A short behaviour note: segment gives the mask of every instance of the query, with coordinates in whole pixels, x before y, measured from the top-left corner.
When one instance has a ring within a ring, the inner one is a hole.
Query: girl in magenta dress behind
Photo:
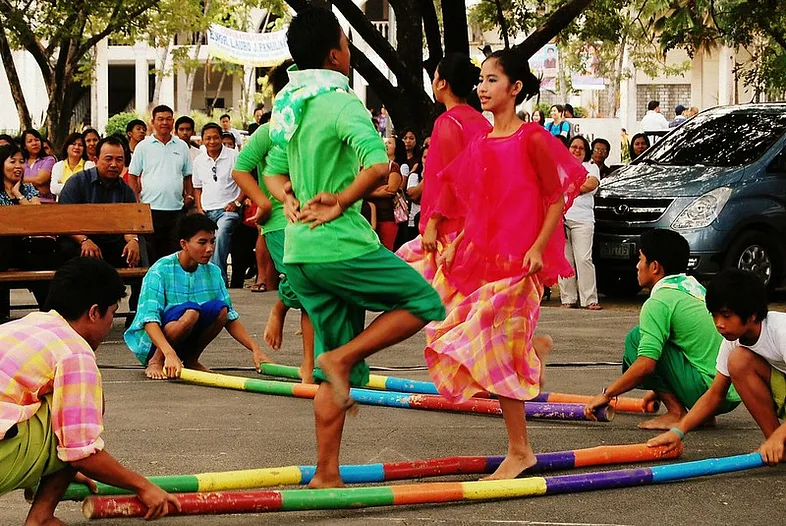
[[[432,284],[449,308],[446,320],[427,325],[425,358],[431,375],[441,394],[452,401],[463,401],[483,391],[498,395],[508,436],[508,450],[504,461],[489,479],[513,479],[536,462],[527,434],[524,403],[539,394],[543,368],[542,357],[551,345],[549,337],[534,337],[544,286],[573,273],[564,253],[563,213],[577,195],[588,174],[581,164],[553,137],[536,123],[524,123],[515,114],[515,106],[538,92],[538,82],[525,62],[508,49],[491,54],[483,63],[478,91],[483,108],[494,115],[493,131],[479,136],[438,176],[443,186],[434,210],[448,221],[463,218],[463,229],[444,253]]]
[[[421,207],[419,227],[420,236],[399,248],[397,254],[422,274],[427,281],[431,281],[436,273],[437,258],[445,247],[454,239],[463,219],[458,217],[447,220],[434,212],[438,197],[442,192],[442,182],[437,175],[457,157],[476,136],[491,132],[491,126],[487,119],[466,103],[467,96],[471,93],[477,83],[480,72],[467,55],[452,53],[446,56],[437,67],[432,86],[435,99],[446,106],[447,111],[437,118],[432,131],[428,159],[424,167],[424,188],[420,203]]]

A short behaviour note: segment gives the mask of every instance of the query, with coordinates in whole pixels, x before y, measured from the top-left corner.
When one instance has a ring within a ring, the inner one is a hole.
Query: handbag
[[[394,216],[395,223],[402,223],[408,221],[409,215],[409,208],[406,200],[401,190],[396,192],[394,199],[394,208],[393,212]]]

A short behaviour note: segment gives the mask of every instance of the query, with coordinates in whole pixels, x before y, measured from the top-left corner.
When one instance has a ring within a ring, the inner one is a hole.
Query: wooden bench
[[[97,235],[148,234],[153,232],[152,215],[148,204],[135,203],[131,204],[64,204],[33,206],[0,206],[0,236],[22,236]],[[55,270],[31,271],[14,269],[0,272],[0,289],[25,288],[29,283],[52,280],[55,274]],[[120,275],[126,282],[140,280],[147,273],[148,267],[117,268]]]

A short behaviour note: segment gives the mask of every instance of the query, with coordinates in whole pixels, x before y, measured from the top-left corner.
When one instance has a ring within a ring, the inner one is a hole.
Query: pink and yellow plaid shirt
[[[42,398],[51,394],[52,429],[58,440],[58,457],[65,462],[80,460],[103,449],[104,443],[100,436],[103,429],[103,402],[102,381],[91,346],[55,311],[32,313],[19,320],[0,325],[0,438],[15,424],[29,420],[40,409]]]

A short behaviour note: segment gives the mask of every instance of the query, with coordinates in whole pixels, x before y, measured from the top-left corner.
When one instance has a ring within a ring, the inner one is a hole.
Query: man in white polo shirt
[[[176,226],[184,208],[192,206],[194,199],[191,179],[192,165],[188,144],[172,135],[174,121],[172,109],[165,105],[160,105],[153,109],[152,120],[153,134],[137,145],[129,167],[129,184],[143,203],[151,204],[154,234],[147,236],[150,263],[179,250],[179,243],[176,237]]]
[[[217,123],[208,123],[201,129],[202,143],[206,148],[194,159],[193,180],[197,211],[206,215],[217,224],[216,247],[210,261],[220,267],[225,283],[228,283],[227,274],[227,258],[229,253],[232,233],[240,220],[241,205],[245,197],[231,175],[237,156],[237,150],[223,146],[221,136],[222,128]]]

